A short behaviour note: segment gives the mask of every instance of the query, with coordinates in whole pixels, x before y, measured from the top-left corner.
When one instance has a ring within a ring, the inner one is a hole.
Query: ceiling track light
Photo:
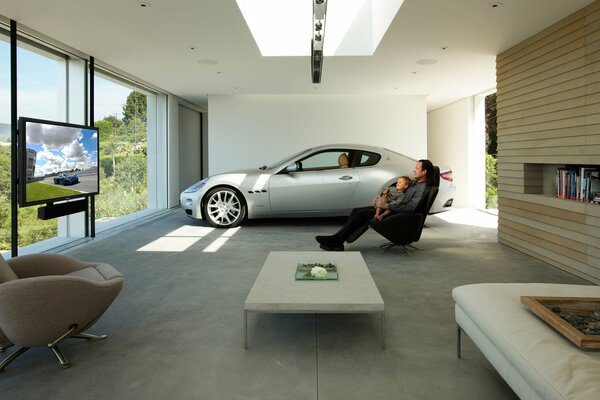
[[[311,69],[312,83],[315,84],[320,83],[323,63],[323,54],[325,30],[325,18],[326,14],[327,0],[313,0],[313,36],[311,40]]]

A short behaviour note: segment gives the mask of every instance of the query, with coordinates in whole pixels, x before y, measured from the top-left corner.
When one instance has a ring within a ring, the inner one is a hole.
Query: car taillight
[[[440,178],[450,182],[453,182],[452,171],[450,170],[448,171],[446,171],[440,174]]]

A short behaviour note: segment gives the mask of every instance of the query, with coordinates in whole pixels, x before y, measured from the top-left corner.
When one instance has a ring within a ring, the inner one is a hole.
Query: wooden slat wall
[[[553,198],[550,193],[543,193],[544,164],[573,164],[600,165],[600,4],[599,0],[501,54],[497,58],[499,229],[498,237],[500,242],[596,283],[600,283],[600,205],[588,204]]]

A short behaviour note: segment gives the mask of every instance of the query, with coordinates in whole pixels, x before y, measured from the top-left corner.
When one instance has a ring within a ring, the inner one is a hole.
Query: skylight
[[[324,56],[372,56],[404,0],[328,0],[324,41]],[[313,1],[308,0],[236,0],[241,11],[263,56],[310,56],[311,50]]]

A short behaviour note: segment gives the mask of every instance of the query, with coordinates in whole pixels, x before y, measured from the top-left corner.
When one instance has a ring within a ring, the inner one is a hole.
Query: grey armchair
[[[97,336],[82,332],[99,319],[118,295],[124,282],[122,275],[108,264],[82,262],[66,256],[55,254],[37,254],[18,257],[6,261],[0,256],[0,352],[13,345],[21,346],[0,363],[0,371],[31,347],[38,346],[47,346],[54,352],[63,368],[68,368],[70,364],[58,347],[59,343],[68,338],[78,338],[88,340],[104,339],[107,335]]]

